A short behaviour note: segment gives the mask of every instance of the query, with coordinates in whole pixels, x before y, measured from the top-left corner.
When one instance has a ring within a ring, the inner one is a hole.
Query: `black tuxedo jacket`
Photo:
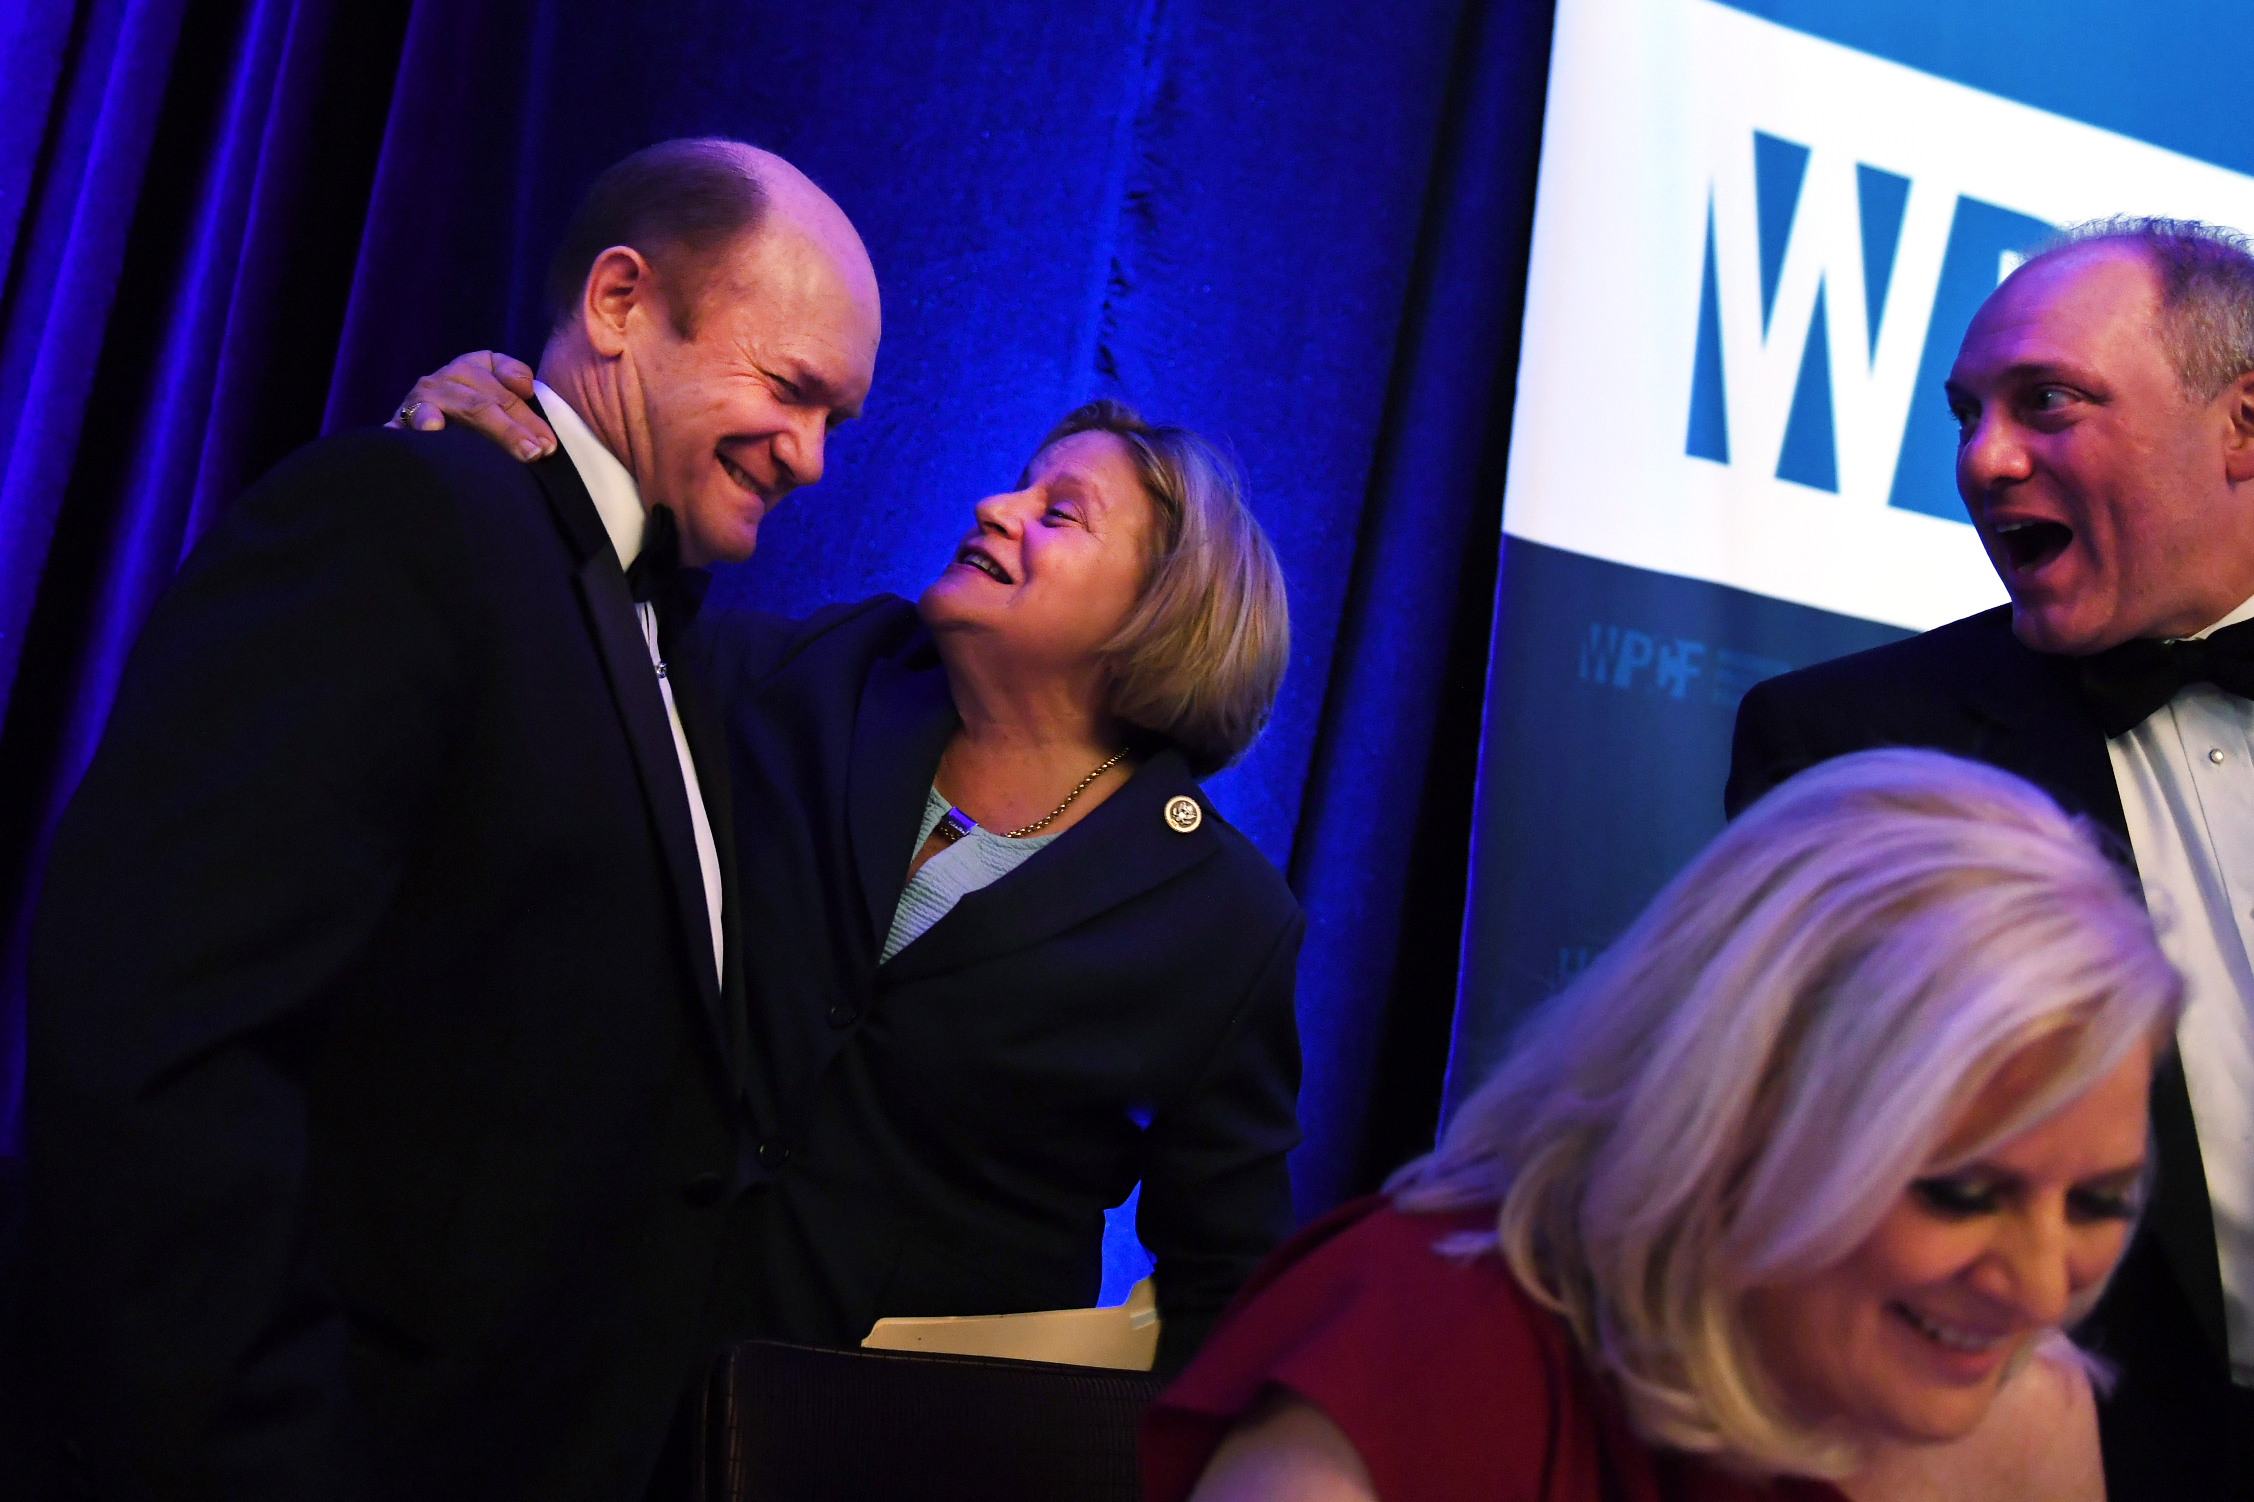
[[[1091,1305],[1100,1290],[1102,1215],[1140,1180],[1139,1233],[1156,1256],[1164,1364],[1185,1359],[1223,1304],[1293,1224],[1285,1154],[1298,1141],[1294,969],[1305,920],[1277,871],[1204,801],[1178,752],[1146,758],[1126,785],[1012,873],[974,893],[886,964],[877,960],[907,878],[925,798],[957,718],[935,653],[910,604],[887,596],[794,623],[745,611],[704,622],[732,745],[757,1053],[767,1070],[761,1155],[773,1177],[743,1202],[739,1264],[753,1273],[740,1320],[744,1332],[823,1344],[856,1345],[879,1316],[999,1313]],[[1163,810],[1178,795],[1199,799],[1204,820],[1188,835],[1169,828]]]
[[[1884,745],[1935,748],[1993,764],[2027,778],[2106,832],[2120,861],[2135,865],[2103,732],[2079,691],[2074,660],[2030,651],[2012,635],[2008,605],[1964,619],[1916,637],[1768,680],[1749,691],[1740,708],[1725,803],[1732,815],[1798,770],[1837,755]],[[2171,1058],[2155,1078],[2152,1107],[2158,1167],[2155,1199],[2103,1302],[2079,1336],[2120,1368],[2119,1386],[2099,1407],[2109,1492],[2112,1500],[2247,1498],[2254,1486],[2233,1455],[2232,1398],[2213,1223],[2191,1110],[2180,1065]]]
[[[622,570],[583,483],[561,454],[529,469],[469,432],[377,432],[342,434],[300,451],[239,500],[200,543],[141,635],[100,749],[62,825],[46,875],[32,961],[27,1110],[34,1285],[56,1444],[87,1493],[117,1497],[639,1498],[677,1407],[717,1343],[712,1299],[727,1198],[746,1148],[740,948],[730,897],[727,976],[716,976],[683,776]],[[726,751],[694,681],[676,673],[675,689],[727,865]]]

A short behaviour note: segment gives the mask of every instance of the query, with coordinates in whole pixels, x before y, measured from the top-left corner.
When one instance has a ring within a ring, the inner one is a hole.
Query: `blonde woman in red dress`
[[[1387,1193],[1318,1221],[1271,1259],[1145,1424],[1144,1484],[1150,1502],[1350,1499],[1580,1502],[2102,1495],[2087,1377],[2061,1332],[2094,1302],[2134,1227],[2145,1182],[2147,1082],[2179,1012],[2181,989],[2121,871],[2042,793],[2006,773],[1924,751],[1877,751],[1840,759],[1796,777],[1747,812],[1680,875],[1601,961],[1531,1020],[1497,1073],[1456,1114],[1438,1151],[1398,1173]]]

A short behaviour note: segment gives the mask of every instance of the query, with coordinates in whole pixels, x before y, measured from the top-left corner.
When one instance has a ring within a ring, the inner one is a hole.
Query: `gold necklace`
[[[1128,748],[1124,747],[1088,773],[1054,810],[1037,821],[1001,835],[1013,839],[1027,837],[1037,833],[1063,814],[1082,793],[1106,772],[1118,764],[1125,757]],[[932,837],[938,838],[943,845],[951,845],[978,827],[975,821],[951,804],[946,813],[932,831]]]
[[[1078,797],[1099,778],[1119,763],[1127,753],[1127,748],[1123,747],[1091,771],[1064,799],[1055,809],[1037,821],[1006,833],[1004,837],[1014,839],[1027,837],[1037,833],[1063,814]]]
[[[1123,747],[1091,771],[1063,800],[1055,809],[1040,819],[1018,829],[1007,832],[1003,837],[1014,839],[1027,837],[1037,833],[1063,814],[1080,795],[1099,778],[1119,763],[1127,753],[1127,748]]]

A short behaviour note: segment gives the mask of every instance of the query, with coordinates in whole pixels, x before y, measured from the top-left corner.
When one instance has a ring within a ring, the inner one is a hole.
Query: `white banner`
[[[1626,565],[1724,584],[1837,613],[1923,630],[2001,601],[2003,593],[1953,498],[1949,440],[1920,441],[1921,427],[1953,434],[1940,384],[1970,309],[2046,228],[2111,213],[2165,213],[2254,229],[2254,179],[1832,44],[1705,0],[1560,0],[1557,19],[1504,527],[1507,534]]]

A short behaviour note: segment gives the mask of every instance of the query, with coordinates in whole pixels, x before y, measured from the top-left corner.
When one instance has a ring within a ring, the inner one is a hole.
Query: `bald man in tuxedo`
[[[540,400],[562,448],[528,466],[467,431],[340,433],[291,456],[215,521],[148,622],[47,869],[32,962],[27,1105],[30,1304],[40,1329],[45,1462],[73,1497],[638,1499],[653,1482],[675,1420],[721,1339],[726,1208],[765,1174],[749,1136],[752,1080],[722,735],[692,670],[669,650],[698,594],[686,569],[749,555],[766,509],[820,475],[824,437],[866,394],[879,335],[875,276],[846,216],[786,162],[733,141],[661,142],[597,179],[555,258]]]

